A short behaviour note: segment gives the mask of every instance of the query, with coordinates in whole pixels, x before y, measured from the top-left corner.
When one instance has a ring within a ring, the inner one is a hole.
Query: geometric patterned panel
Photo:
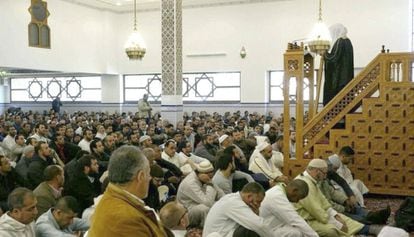
[[[362,113],[358,114],[350,114],[346,116],[346,129],[342,130],[331,130],[330,135],[330,143],[327,145],[315,145],[315,157],[319,157],[326,158],[330,154],[338,152],[341,147],[349,144],[356,152],[355,158],[350,167],[355,177],[362,180],[369,188],[372,193],[404,195],[414,195],[414,83],[384,82],[380,82],[380,96],[377,98],[371,98],[363,99],[362,108]]]
[[[161,2],[162,32],[162,95],[182,95],[182,0],[165,0]]]

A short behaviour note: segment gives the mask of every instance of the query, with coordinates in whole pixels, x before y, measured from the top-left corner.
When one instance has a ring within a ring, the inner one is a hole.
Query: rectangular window
[[[206,102],[223,101],[240,102],[240,84],[241,76],[240,72],[206,72],[204,73],[183,73],[183,82],[182,86],[183,90],[183,101],[191,101]],[[149,96],[149,100],[158,102],[161,101],[162,86],[161,81],[161,74],[142,74],[138,75],[124,75],[124,98],[125,102],[137,102],[146,92]]]
[[[11,93],[11,102],[22,102],[33,101],[44,102],[53,100],[56,96],[60,96],[62,101],[101,101],[101,77],[95,76],[89,77],[45,77],[39,78],[35,77],[25,78],[11,78],[11,85],[10,89]]]

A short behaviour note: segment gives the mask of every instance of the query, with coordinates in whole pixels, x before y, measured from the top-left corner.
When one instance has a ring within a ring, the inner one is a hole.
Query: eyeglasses
[[[328,173],[327,169],[326,171],[321,169],[317,169],[325,175]]]

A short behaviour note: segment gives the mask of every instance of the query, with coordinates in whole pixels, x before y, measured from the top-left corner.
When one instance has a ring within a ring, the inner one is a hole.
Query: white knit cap
[[[263,143],[259,143],[256,147],[256,149],[260,152],[262,151],[269,146],[270,146],[270,144],[266,142],[261,142]]]
[[[220,144],[226,139],[230,136],[227,135],[226,134],[222,135],[219,139],[219,144]]]
[[[214,171],[214,168],[210,162],[206,160],[207,161],[203,161],[197,165],[197,171],[201,173],[208,173]]]
[[[333,167],[338,167],[336,168],[340,167],[342,162],[341,161],[339,157],[337,157],[339,156],[335,154],[333,155],[332,155],[328,158],[330,163],[331,163]]]
[[[262,142],[267,142],[268,141],[268,137],[266,136],[255,136],[257,144],[264,143]]]
[[[313,159],[309,162],[308,167],[319,168],[327,168],[328,166],[327,167],[327,162],[325,160],[319,159]]]
[[[140,143],[144,142],[146,140],[151,139],[151,137],[147,135],[143,135],[145,136],[140,137],[139,142]]]

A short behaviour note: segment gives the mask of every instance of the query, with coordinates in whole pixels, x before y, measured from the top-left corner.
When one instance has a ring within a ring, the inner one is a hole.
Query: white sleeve
[[[236,208],[231,208],[228,213],[228,217],[240,225],[259,234],[262,237],[273,237],[273,233],[269,227],[265,222],[264,218],[261,217],[257,215],[246,205],[245,206]]]
[[[308,224],[297,212],[294,208],[292,204],[285,199],[281,197],[277,196],[272,196],[270,204],[265,203],[263,207],[270,211],[272,215],[277,216],[278,218],[283,220],[283,223],[288,224],[293,227],[298,229],[302,233],[304,237],[318,237],[318,235]]]

